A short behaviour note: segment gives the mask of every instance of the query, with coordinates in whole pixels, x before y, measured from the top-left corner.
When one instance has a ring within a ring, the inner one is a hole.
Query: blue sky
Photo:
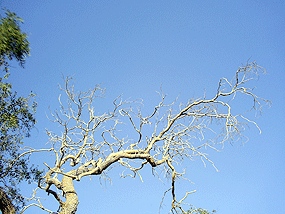
[[[285,89],[284,85],[285,51],[285,2],[281,0],[217,1],[164,1],[160,0],[130,1],[86,1],[0,0],[1,8],[6,8],[18,14],[24,21],[23,29],[28,34],[31,45],[31,56],[28,58],[24,70],[16,66],[12,70],[10,79],[15,90],[22,95],[27,95],[31,90],[37,94],[38,108],[36,117],[38,122],[31,138],[26,140],[27,144],[37,148],[45,147],[48,140],[44,128],[59,132],[59,127],[47,120],[48,108],[54,110],[59,107],[58,96],[60,92],[57,86],[63,83],[62,76],[72,75],[76,80],[76,89],[83,91],[101,83],[106,89],[105,99],[96,106],[99,112],[106,111],[112,107],[112,100],[122,94],[124,98],[140,98],[144,99],[144,112],[149,113],[159,100],[157,93],[162,85],[163,91],[168,94],[170,101],[180,94],[179,102],[185,102],[190,98],[203,96],[204,92],[210,97],[216,92],[218,80],[222,77],[231,78],[239,67],[248,61],[255,61],[267,70],[268,74],[261,76],[255,84],[257,94],[272,101],[274,105],[269,109],[265,108],[263,115],[256,120],[262,131],[261,136],[256,128],[251,127],[247,133],[250,141],[243,146],[239,144],[228,145],[220,152],[209,151],[210,157],[220,171],[218,173],[209,163],[205,168],[202,161],[186,162],[187,176],[194,184],[182,181],[178,185],[182,191],[177,193],[182,195],[185,190],[198,190],[188,198],[188,202],[196,206],[211,210],[216,209],[218,214],[263,213],[281,213],[285,208],[285,164],[284,123]],[[76,185],[80,202],[77,213],[139,213],[146,214],[157,213],[164,191],[170,187],[170,183],[166,181],[162,183],[151,175],[150,167],[143,171],[144,181],[119,178],[120,169],[116,168],[110,174],[113,180],[113,185],[103,183],[102,188],[97,177],[84,179]],[[42,162],[51,160],[49,155],[36,155],[30,159],[44,168]],[[52,197],[44,195],[48,199],[43,203],[55,212],[58,208]],[[22,184],[23,191],[28,197],[34,186]],[[25,213],[45,213],[37,208],[32,208]],[[168,198],[161,213],[169,213]],[[236,107],[241,110],[242,101]]]

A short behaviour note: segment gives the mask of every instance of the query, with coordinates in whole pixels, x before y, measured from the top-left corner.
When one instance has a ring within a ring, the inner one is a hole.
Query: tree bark
[[[61,210],[59,214],[76,214],[78,203],[79,205],[77,193],[75,191],[73,183],[73,179],[67,176],[64,176],[61,183],[63,192],[66,199],[66,202],[63,202],[61,205]]]
[[[0,186],[0,209],[2,213],[3,214],[14,214],[16,213],[15,208],[11,200],[3,189]]]

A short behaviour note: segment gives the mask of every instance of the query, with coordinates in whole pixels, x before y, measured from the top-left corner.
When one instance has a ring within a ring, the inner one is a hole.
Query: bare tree
[[[203,151],[206,147],[217,148],[218,144],[223,144],[227,141],[231,143],[244,140],[243,132],[248,124],[252,124],[258,127],[256,123],[250,120],[241,114],[233,115],[231,102],[240,95],[247,95],[253,100],[252,108],[260,112],[262,106],[271,102],[255,95],[251,89],[245,85],[265,70],[253,62],[237,69],[234,79],[230,81],[225,78],[220,79],[214,97],[210,99],[202,98],[189,100],[186,104],[177,104],[176,100],[172,103],[166,104],[166,97],[161,90],[160,94],[161,100],[148,116],[143,116],[140,109],[140,102],[123,101],[120,96],[113,103],[113,110],[103,114],[97,114],[93,105],[96,97],[103,97],[104,91],[100,86],[83,93],[74,93],[74,87],[70,83],[71,78],[66,78],[64,87],[60,89],[69,97],[65,106],[59,96],[60,110],[52,113],[53,121],[63,128],[62,133],[57,134],[47,130],[52,147],[48,150],[54,154],[55,162],[52,166],[44,163],[48,170],[38,183],[38,187],[54,197],[60,203],[58,213],[63,214],[75,213],[78,205],[78,197],[73,182],[79,181],[86,176],[98,175],[105,176],[108,171],[115,163],[130,171],[129,176],[136,176],[145,165],[149,164],[154,171],[158,169],[163,171],[165,176],[169,176],[171,180],[171,188],[164,193],[170,193],[172,198],[171,213],[178,213],[185,212],[182,205],[187,197],[191,192],[187,192],[181,200],[176,198],[175,184],[178,178],[184,178],[184,172],[179,172],[179,166],[184,160],[199,157],[204,161],[208,161],[215,166]],[[137,139],[133,140],[125,136],[119,131],[127,121],[135,134]],[[36,205],[53,214],[53,212],[43,207],[39,200],[33,197],[37,202],[27,206]],[[214,130],[220,126],[220,134],[215,134]],[[153,131],[144,133],[146,126]],[[29,150],[25,154],[34,152],[40,150]],[[51,190],[52,185],[59,191]],[[211,134],[216,137],[207,139]]]

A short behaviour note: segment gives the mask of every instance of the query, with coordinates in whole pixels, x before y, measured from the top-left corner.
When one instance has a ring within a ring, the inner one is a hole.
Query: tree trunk
[[[61,205],[61,210],[59,214],[76,214],[78,203],[79,205],[77,193],[75,191],[73,183],[73,179],[69,177],[65,176],[64,176],[61,183],[62,185],[62,189],[64,193],[65,199],[66,197],[66,202],[63,202]]]
[[[16,212],[15,213],[15,208],[11,200],[3,189],[0,186],[0,209],[2,213],[3,214],[15,214]]]

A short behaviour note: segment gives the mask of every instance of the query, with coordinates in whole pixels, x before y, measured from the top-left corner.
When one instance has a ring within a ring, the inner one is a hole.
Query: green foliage
[[[6,10],[5,15],[6,13],[6,18],[1,18],[0,31],[0,66],[4,65],[4,68],[6,72],[10,69],[7,68],[9,67],[8,60],[10,60],[14,59],[19,62],[22,67],[25,61],[25,57],[29,55],[30,48],[29,47],[29,43],[27,39],[27,34],[26,34],[22,32],[21,31],[19,23],[24,21],[21,18],[17,17],[16,14]]]
[[[41,172],[35,166],[28,167],[29,161],[27,157],[22,157],[14,161],[21,153],[20,147],[23,143],[23,137],[30,137],[30,131],[34,126],[36,122],[34,115],[37,105],[35,101],[31,103],[34,97],[32,93],[26,98],[17,95],[17,92],[13,92],[11,83],[7,82],[9,76],[8,69],[9,65],[8,60],[16,60],[22,67],[29,52],[29,43],[27,40],[27,35],[20,30],[19,23],[22,20],[15,15],[17,14],[6,11],[6,18],[1,18],[0,31],[0,65],[3,70],[4,74],[2,78],[0,76],[0,187],[15,204],[17,209],[24,205],[24,199],[21,195],[17,186],[20,182],[25,181],[31,182],[39,179]]]

